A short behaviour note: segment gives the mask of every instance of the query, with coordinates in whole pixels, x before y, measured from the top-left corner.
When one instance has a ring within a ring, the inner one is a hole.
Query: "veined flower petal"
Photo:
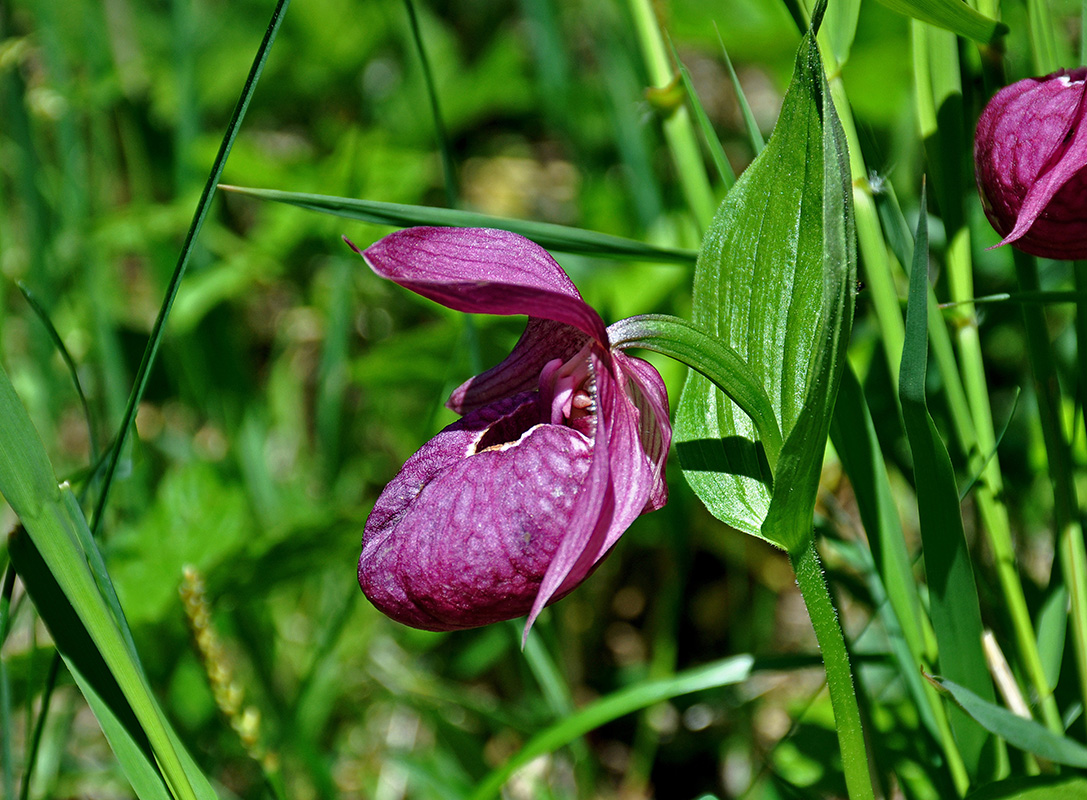
[[[607,343],[606,327],[597,312],[584,302],[568,277],[545,249],[523,237],[501,230],[466,228],[419,227],[402,230],[385,237],[361,254],[377,274],[447,307],[466,312],[505,315],[521,314],[563,322],[578,328],[603,344]]]
[[[564,536],[591,460],[591,443],[574,429],[537,423],[518,433],[525,423],[514,417],[540,418],[539,399],[534,393],[524,393],[476,411],[442,431],[415,454],[381,494],[366,525],[358,573],[360,584],[373,604],[395,620],[427,630],[451,630],[472,627],[524,615],[532,606],[544,575]],[[505,421],[513,421],[514,440],[476,449],[481,440]]]

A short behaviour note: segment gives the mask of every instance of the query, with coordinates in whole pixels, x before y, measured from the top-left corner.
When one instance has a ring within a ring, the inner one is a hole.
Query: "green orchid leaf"
[[[550,223],[514,219],[455,209],[403,204],[256,188],[220,185],[224,191],[292,205],[311,210],[370,223],[405,227],[412,226],[486,227],[510,231],[525,236],[547,249],[606,258],[688,264],[695,260],[696,254],[689,250],[661,247],[617,236]]]
[[[879,0],[883,5],[899,14],[926,22],[982,44],[988,43],[1008,32],[1007,26],[980,13],[961,0]]]
[[[940,672],[991,703],[996,699],[982,649],[982,623],[977,591],[964,532],[957,484],[950,458],[928,411],[925,393],[928,343],[927,330],[927,271],[928,243],[926,214],[922,213],[918,224],[908,297],[905,342],[900,369],[900,396],[907,437],[913,457],[918,514],[929,595],[929,611],[937,642]],[[954,707],[949,720],[968,772],[978,777],[987,739],[986,731]],[[920,208],[925,209],[924,191]]]
[[[677,451],[689,483],[713,514],[733,527],[791,550],[802,546],[810,535],[812,512],[831,414],[852,321],[856,263],[850,178],[844,136],[832,103],[813,32],[809,32],[798,51],[793,81],[771,140],[726,196],[704,240],[695,272],[693,322],[745,360],[771,401],[784,442],[772,483],[764,477],[758,456],[760,435],[748,416],[701,375],[691,373],[684,389],[676,418]],[[814,32],[822,13],[813,14]]]
[[[1000,737],[1013,746],[1055,763],[1080,768],[1087,768],[1087,747],[1067,737],[1054,733],[1038,722],[1021,717],[989,700],[984,699],[968,689],[947,679],[935,678],[935,682],[949,693],[959,707],[988,732]],[[1048,795],[1052,797],[1067,795]]]

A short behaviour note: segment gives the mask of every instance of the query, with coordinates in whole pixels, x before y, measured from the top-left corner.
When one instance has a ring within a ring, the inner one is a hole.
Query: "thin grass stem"
[[[15,783],[14,760],[11,743],[14,739],[13,722],[11,712],[11,704],[10,681],[5,660],[2,655],[2,646],[6,639],[10,624],[11,602],[16,574],[13,566],[9,563],[5,571],[3,587],[0,591],[0,731],[4,732],[0,745],[0,770],[3,774],[2,785],[5,797],[15,797]]]
[[[679,106],[663,122],[664,134],[674,162],[686,203],[700,230],[705,231],[717,206],[699,150],[693,123],[685,107]],[[635,24],[635,30],[649,77],[654,86],[666,86],[674,80],[674,72],[668,61],[664,40],[651,0],[628,0],[628,5]]]
[[[146,390],[152,368],[165,332],[165,326],[182,281],[196,241],[209,210],[227,160],[279,29],[290,0],[278,0],[235,108],[201,195],[165,296],[148,341],[105,472],[102,489],[91,520],[91,533],[98,537],[118,464],[134,422],[137,410]]]
[[[412,38],[420,63],[440,154],[443,172],[443,180],[447,205],[451,208],[457,207],[460,190],[448,135],[441,112],[439,99],[426,49],[421,34],[416,11],[413,0],[404,0]]]
[[[58,653],[54,653],[47,677],[41,705],[41,709],[35,722],[34,728],[25,759],[25,769],[19,792],[19,800],[28,800],[32,778],[43,738],[50,701],[58,679],[62,660]]]

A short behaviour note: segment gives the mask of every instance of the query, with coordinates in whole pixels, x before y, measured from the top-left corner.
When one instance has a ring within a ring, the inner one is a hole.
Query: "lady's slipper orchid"
[[[1063,70],[1044,77],[1023,80],[1001,89],[985,108],[978,122],[975,139],[976,176],[985,212],[994,228],[1004,237],[1000,244],[1012,243],[1026,253],[1057,259],[1087,259],[1087,66],[1068,71]]]
[[[377,274],[445,306],[465,312],[529,316],[527,328],[507,359],[456,389],[446,405],[463,416],[415,453],[379,497],[364,529],[357,579],[374,606],[401,623],[428,630],[455,630],[528,615],[530,625],[545,605],[565,595],[586,578],[636,517],[666,503],[664,464],[671,437],[666,389],[651,364],[610,348],[606,327],[597,312],[584,302],[566,274],[544,249],[519,235],[491,229],[412,228],[387,236],[361,254]]]

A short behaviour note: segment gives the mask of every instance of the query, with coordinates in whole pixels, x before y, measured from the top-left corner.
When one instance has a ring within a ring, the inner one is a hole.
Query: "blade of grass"
[[[45,329],[66,366],[79,399],[87,427],[91,462],[98,459],[98,447],[93,420],[89,405],[78,374],[78,370],[71,355],[52,322],[47,312],[36,297],[22,281],[17,281],[17,286]]]
[[[511,219],[467,211],[274,190],[222,185],[222,190],[257,198],[284,203],[315,211],[372,223],[404,227],[420,225],[459,227],[486,227],[506,230],[520,234],[551,250],[609,258],[689,264],[693,265],[697,257],[696,251],[656,246],[621,237],[549,223]]]
[[[932,170],[933,186],[948,236],[946,259],[951,300],[962,303],[952,320],[959,351],[962,382],[969,406],[976,447],[972,461],[996,450],[996,441],[976,314],[970,300],[974,294],[969,231],[965,224],[962,200],[966,189],[958,154],[968,151],[963,125],[961,77],[959,73],[957,41],[949,34],[914,21],[911,25],[918,115]],[[977,484],[975,492],[986,538],[993,552],[993,559],[1006,610],[1015,634],[1016,653],[1025,677],[1040,700],[1042,715],[1047,727],[1056,732],[1062,729],[1059,712],[1048,690],[1024,593],[1018,574],[1008,511],[1002,502],[1003,480],[998,458],[994,456],[981,472],[985,478]]]
[[[9,564],[5,570],[3,587],[0,591],[0,730],[3,734],[3,738],[0,742],[0,770],[4,797],[15,797],[15,779],[14,760],[11,744],[14,740],[14,725],[11,712],[10,682],[2,647],[9,631],[12,593],[14,588],[15,569]]]
[[[880,0],[881,3],[899,14],[937,26],[955,34],[971,39],[982,44],[990,43],[1008,32],[1008,27],[1002,23],[983,15],[960,0]]]
[[[859,511],[871,548],[871,554],[880,583],[887,596],[894,621],[900,629],[908,650],[909,662],[901,664],[901,672],[922,717],[935,739],[940,740],[953,779],[960,794],[965,793],[969,780],[960,754],[951,734],[946,712],[934,689],[921,679],[916,666],[935,661],[935,642],[929,621],[923,610],[887,472],[871,415],[861,387],[852,370],[848,368],[844,371],[831,429],[831,439],[852,484]]]
[[[1039,649],[1050,686],[1055,688],[1058,682],[1065,650],[1066,634],[1068,629],[1069,593],[1064,585],[1053,587],[1039,610],[1036,620],[1036,629],[1038,633]]]
[[[982,627],[979,603],[964,532],[955,479],[951,461],[928,412],[925,389],[927,366],[927,262],[928,254],[926,216],[923,210],[918,225],[907,312],[905,349],[902,354],[900,385],[901,404],[913,461],[919,520],[930,599],[929,608],[939,649],[938,658],[941,673],[966,686],[991,703],[995,697],[982,649]],[[986,776],[982,755],[988,738],[984,730],[958,710],[949,716],[967,770],[973,780]]]
[[[92,463],[98,460],[98,448],[92,415],[74,361],[46,311],[26,285],[19,281],[17,285],[26,300],[45,328],[66,366],[82,407],[88,432],[90,454]],[[26,756],[26,765],[20,789],[20,800],[26,800],[29,792],[40,745],[59,671],[61,656],[58,650],[54,654],[42,693],[40,707]],[[118,599],[112,589],[112,584],[105,576],[105,566],[99,558],[91,561],[97,583],[109,601],[114,617],[118,619],[123,616]],[[91,470],[80,494],[81,503],[93,486],[95,471]],[[97,548],[88,548],[84,542],[84,551],[98,554]],[[135,645],[129,640],[130,649],[135,653]]]
[[[765,145],[765,142],[743,90],[715,21],[714,27],[725,63],[737,98],[748,135],[749,140],[756,156],[760,153]]]
[[[1087,747],[1065,736],[1053,733],[1040,723],[1020,717],[1010,711],[950,680],[936,678],[935,683],[948,692],[959,707],[968,714],[986,730],[1002,738],[1015,747],[1046,759],[1054,763],[1087,769]]]
[[[416,12],[413,0],[403,0],[409,21],[412,40],[420,63],[441,159],[447,205],[452,208],[456,206],[459,195],[458,181],[448,137],[441,112],[439,100],[426,50],[420,31]]]
[[[714,129],[697,94],[688,69],[680,59],[674,45],[669,39],[669,44],[674,60],[679,68],[680,76],[685,93],[697,123],[703,139],[716,168],[718,176],[726,191],[736,182],[736,176],[726,156]]]
[[[53,692],[56,686],[62,661],[59,651],[56,651],[52,659],[42,695],[41,709],[35,722],[30,744],[26,754],[24,775],[19,796],[21,800],[27,800],[30,792],[45,729],[45,724],[48,717],[47,712]],[[111,714],[108,708],[103,708],[103,714]]]
[[[154,753],[154,760],[173,795],[186,800],[215,797],[200,772],[188,772],[179,756],[179,745],[158,708],[138,660],[131,647],[131,636],[122,618],[118,618],[103,595],[84,544],[95,545],[74,495],[66,484],[58,486],[43,446],[5,372],[0,368],[0,414],[6,434],[0,441],[0,491],[25,527],[8,542],[11,556],[43,618],[48,619],[53,610],[70,604],[93,644],[76,646],[67,655],[84,665],[100,660],[110,681],[115,681],[123,697],[109,707],[114,712],[126,704]],[[54,639],[61,641],[67,631],[53,630]],[[35,570],[38,558],[47,566],[43,573]]]
[[[1083,570],[1083,530],[1079,517],[1079,506],[1074,479],[1075,469],[1061,420],[1061,395],[1044,310],[1038,305],[1024,305],[1022,309],[1025,331],[1050,479],[1054,495],[1053,515],[1062,578],[1071,595],[1071,625],[1081,700],[1087,703],[1087,619],[1084,594],[1087,590],[1087,574]],[[1012,252],[1020,290],[1036,293],[1040,288],[1036,258],[1016,249]]]
[[[17,533],[10,541],[13,556],[17,557],[20,574],[43,620],[55,638],[59,653],[64,653],[67,666],[95,714],[122,768],[138,797],[147,800],[169,800],[171,794],[158,768],[154,766],[154,750],[124,692],[107,664],[98,655],[97,646],[27,533]],[[21,797],[25,797],[29,789],[31,773],[29,767],[22,783]],[[46,717],[42,712],[39,722]]]
[[[117,466],[134,422],[137,408],[143,397],[165,330],[165,326],[185,272],[194,246],[210,207],[224,167],[283,19],[290,0],[278,0],[261,42],[204,187],[158,315],[153,326],[105,472],[102,489],[92,519],[92,534],[97,535],[101,528]]]
[[[537,757],[562,747],[600,726],[631,713],[667,699],[708,689],[718,688],[742,682],[750,676],[755,660],[749,655],[738,655],[683,672],[669,678],[642,682],[613,693],[582,708],[532,737],[517,754],[489,773],[471,796],[471,800],[484,800],[497,796],[501,788],[514,772]]]
[[[1027,0],[1026,4],[1028,12],[1031,51],[1034,68],[1034,73],[1042,75],[1052,73],[1062,65],[1058,51],[1057,39],[1054,27],[1054,21],[1051,17],[1048,5],[1044,0]]]

